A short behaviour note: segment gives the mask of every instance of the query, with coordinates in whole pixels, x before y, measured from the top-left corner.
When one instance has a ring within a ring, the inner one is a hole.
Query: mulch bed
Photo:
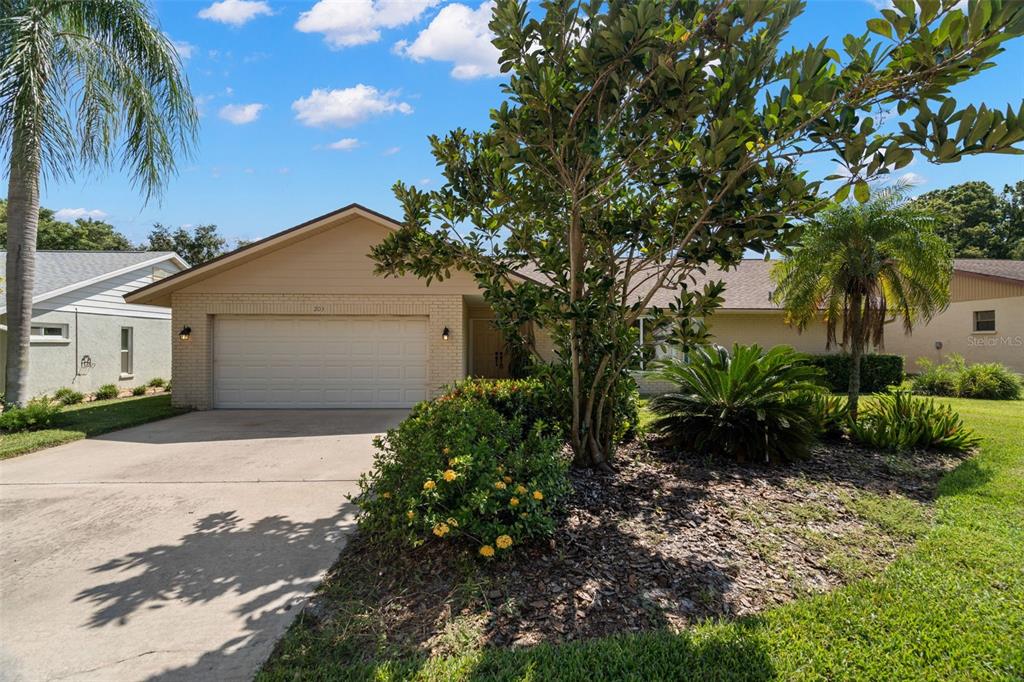
[[[899,516],[919,517],[926,529],[937,480],[960,460],[953,456],[924,453],[895,456],[842,445],[819,446],[807,461],[772,467],[743,466],[676,454],[657,440],[645,439],[620,448],[612,473],[572,471],[573,489],[566,514],[549,546],[526,549],[507,562],[484,562],[439,542],[406,551],[357,537],[344,551],[319,596],[304,609],[306,626],[345,640],[364,655],[442,653],[472,645],[518,646],[660,628],[679,629],[702,619],[744,616],[810,593],[822,592],[883,569],[916,535],[872,512],[899,497]]]

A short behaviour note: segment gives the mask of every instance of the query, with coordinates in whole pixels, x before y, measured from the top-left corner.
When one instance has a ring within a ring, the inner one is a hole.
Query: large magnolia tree
[[[950,0],[897,0],[859,34],[844,37],[841,50],[822,42],[785,51],[779,47],[804,4],[796,0],[734,0],[548,1],[537,18],[529,15],[526,1],[498,0],[491,23],[506,80],[507,101],[491,113],[491,128],[482,132],[453,131],[429,141],[447,182],[431,193],[397,183],[394,190],[404,209],[404,226],[373,250],[380,273],[444,279],[457,267],[474,273],[507,336],[516,338],[530,321],[550,332],[573,377],[571,440],[578,463],[604,466],[614,447],[616,396],[636,353],[634,322],[645,315],[647,328],[685,343],[705,336],[701,320],[720,302],[721,285],[691,286],[708,265],[734,266],[748,248],[760,252],[783,248],[798,236],[800,221],[813,215],[829,200],[799,166],[810,155],[832,155],[845,166],[849,179],[838,194],[868,200],[870,178],[907,166],[917,154],[932,162],[953,162],[965,155],[991,152],[1020,153],[1014,146],[1024,139],[1024,109],[1000,111],[979,104],[962,107],[948,96],[949,88],[987,68],[1005,41],[1024,33],[1024,3],[995,0],[971,0],[966,15]],[[679,294],[671,305],[650,311],[656,292],[667,288]]]

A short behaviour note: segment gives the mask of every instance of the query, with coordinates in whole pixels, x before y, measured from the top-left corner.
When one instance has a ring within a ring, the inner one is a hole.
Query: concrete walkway
[[[355,479],[372,465],[372,437],[401,421],[405,410],[328,410],[320,411],[223,411],[197,412],[0,462],[0,680],[249,680],[338,554],[352,525],[353,510],[343,496],[356,490]]]

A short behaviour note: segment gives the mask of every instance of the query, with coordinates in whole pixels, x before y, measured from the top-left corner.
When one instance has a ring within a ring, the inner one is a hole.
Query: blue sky
[[[437,0],[206,0],[202,2],[158,0],[154,6],[163,30],[177,43],[202,114],[200,140],[195,157],[182,162],[179,175],[172,179],[162,200],[146,205],[124,175],[97,172],[68,183],[51,183],[43,187],[42,203],[67,218],[90,214],[108,220],[134,240],[143,240],[154,221],[177,226],[215,222],[230,239],[257,239],[354,201],[400,218],[390,187],[397,180],[435,187],[441,178],[430,155],[426,136],[460,126],[479,130],[487,126],[489,109],[501,102],[500,82],[486,33],[487,6]],[[800,45],[861,30],[883,0],[810,0],[806,13],[796,22],[789,41]],[[986,156],[938,167],[918,159],[910,168],[922,192],[977,178],[997,187],[1024,178],[1024,156]],[[1024,97],[1024,40],[1015,40],[993,68],[953,92],[960,102],[1018,106]],[[832,172],[835,164],[824,159],[809,166],[819,178]]]

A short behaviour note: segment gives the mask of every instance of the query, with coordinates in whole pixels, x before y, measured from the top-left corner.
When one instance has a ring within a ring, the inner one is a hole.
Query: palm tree
[[[848,392],[850,416],[856,420],[860,383],[860,362],[866,346],[883,347],[886,323],[901,317],[905,333],[910,334],[916,322],[926,322],[948,305],[953,263],[951,247],[933,231],[934,219],[906,200],[907,185],[899,185],[881,191],[867,204],[842,204],[830,208],[808,224],[799,245],[771,272],[777,286],[774,297],[787,311],[787,321],[802,330],[809,324],[823,317],[827,327],[827,349],[837,343],[837,328],[841,327],[841,345],[849,350],[851,366]]]
[[[157,194],[175,169],[175,152],[189,152],[195,140],[198,115],[176,51],[167,37],[157,27],[143,0],[0,0],[0,148],[8,173],[7,347],[6,400],[15,406],[27,400],[28,353],[34,279],[40,176],[64,180],[81,167],[121,165],[148,200]]]

